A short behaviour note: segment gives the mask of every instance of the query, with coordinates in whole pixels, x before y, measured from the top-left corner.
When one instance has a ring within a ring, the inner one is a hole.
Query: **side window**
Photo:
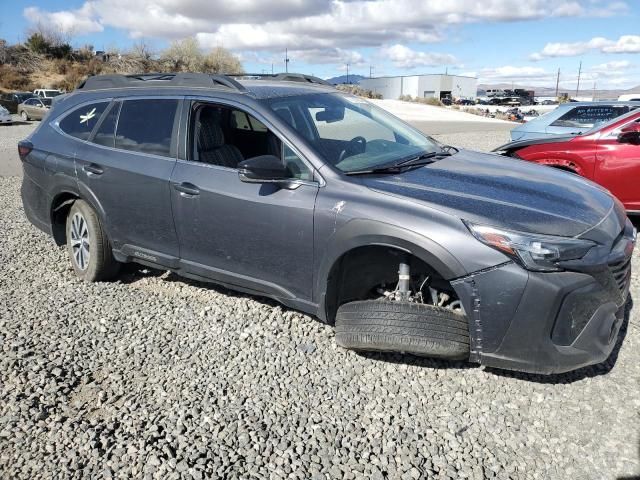
[[[141,100],[127,100],[123,102],[120,111],[115,139],[115,147],[121,149],[169,157],[173,156],[171,149],[178,100],[170,99],[145,99]]]
[[[69,135],[82,140],[87,140],[105,110],[110,102],[100,102],[86,105],[76,109],[67,115],[60,121],[59,126],[62,131]]]
[[[266,132],[268,131],[267,127],[258,120],[244,112],[237,110],[233,110],[232,113],[235,124],[235,128],[242,130],[247,130],[261,132]]]
[[[302,180],[313,181],[313,174],[306,165],[294,151],[284,143],[283,145],[283,150],[282,154],[284,163],[292,178]]]
[[[260,121],[246,112],[219,105],[207,104],[195,104],[190,117],[190,160],[206,164],[215,165],[231,168],[237,168],[238,163],[246,159],[264,155],[272,155],[278,157],[288,169],[291,178],[306,180],[313,180],[312,170],[297,155]]]
[[[117,124],[118,114],[121,106],[121,102],[115,102],[110,108],[98,128],[93,138],[93,143],[109,147],[115,147],[115,128]]]

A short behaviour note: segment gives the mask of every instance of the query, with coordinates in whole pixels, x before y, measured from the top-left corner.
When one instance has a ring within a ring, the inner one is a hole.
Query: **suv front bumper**
[[[633,248],[633,241],[625,237],[626,246],[624,258],[618,257],[600,269],[595,268],[587,273],[570,271],[547,273],[530,272],[511,262],[452,282],[468,316],[471,344],[470,360],[486,366],[532,373],[552,374],[565,372],[606,360],[615,346],[624,317],[631,276],[631,255]]]

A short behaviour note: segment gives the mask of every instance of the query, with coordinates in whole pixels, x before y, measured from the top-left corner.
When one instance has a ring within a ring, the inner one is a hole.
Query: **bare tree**
[[[222,47],[216,47],[205,58],[203,66],[203,71],[210,73],[233,74],[240,74],[244,73],[242,65],[238,57],[236,56],[228,50]]]
[[[198,41],[195,37],[189,37],[182,40],[173,41],[169,47],[161,53],[160,61],[164,68],[169,71],[178,72],[202,72],[204,64],[204,57],[200,49]]]

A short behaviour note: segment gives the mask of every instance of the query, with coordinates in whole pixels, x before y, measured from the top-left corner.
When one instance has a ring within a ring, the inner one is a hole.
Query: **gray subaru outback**
[[[314,77],[288,74],[236,77],[196,74],[92,76],[75,91],[58,99],[47,118],[18,148],[23,167],[22,199],[28,219],[66,248],[76,275],[87,282],[113,279],[122,263],[134,262],[270,298],[334,324],[337,344],[356,350],[396,351],[448,359],[464,359],[493,367],[543,373],[563,372],[606,360],[616,343],[630,284],[631,256],[637,235],[621,204],[602,188],[575,175],[530,163],[444,146],[363,99],[342,93]]]

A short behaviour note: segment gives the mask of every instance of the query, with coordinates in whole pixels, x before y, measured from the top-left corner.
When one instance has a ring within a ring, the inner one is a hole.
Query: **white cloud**
[[[28,7],[24,9],[24,15],[31,24],[39,24],[57,29],[63,34],[76,35],[99,32],[103,31],[103,27],[101,23],[95,19],[95,12],[91,3],[87,1],[80,9],[54,12],[46,12],[37,7]]]
[[[290,48],[308,49],[334,47],[344,48],[373,47],[400,41],[431,42],[441,40],[441,30],[449,25],[474,22],[502,22],[537,19],[547,17],[587,15],[603,8],[599,3],[592,0],[441,0],[435,1],[413,0],[130,0],[88,0],[81,9],[56,12],[45,12],[35,8],[38,17],[46,18],[58,17],[60,22],[73,24],[78,32],[98,31],[103,25],[125,30],[133,37],[177,38],[198,34],[202,43],[209,45],[223,44],[233,49],[256,48],[281,48],[285,42]],[[30,20],[34,11],[32,6],[24,15]]]
[[[422,66],[428,66],[451,65],[456,63],[456,58],[449,54],[421,52],[413,50],[401,44],[396,44],[381,49],[381,55],[391,60],[396,67],[410,69]]]
[[[578,56],[586,53],[590,51],[599,51],[603,53],[640,53],[640,35],[623,35],[617,40],[612,40],[602,37],[595,37],[587,41],[582,42],[564,43],[550,43],[546,44],[542,51],[535,53],[530,56],[531,60],[537,61],[548,58]]]

